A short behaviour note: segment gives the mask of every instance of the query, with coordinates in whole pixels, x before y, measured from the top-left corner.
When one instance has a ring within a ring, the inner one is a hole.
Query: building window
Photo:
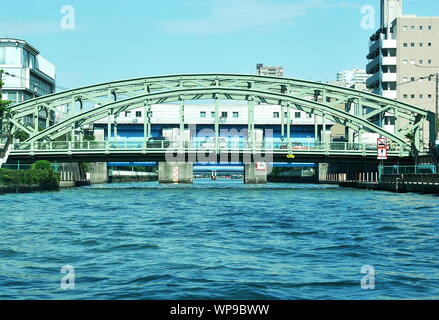
[[[432,43],[428,43],[428,47],[432,47]]]
[[[430,95],[429,93],[428,98],[431,99],[432,97],[431,93]]]
[[[279,112],[273,112],[273,118],[279,118]]]
[[[211,112],[211,118],[215,118],[215,112]]]
[[[407,76],[406,78],[405,76],[403,79],[403,82],[407,82],[408,80]]]
[[[432,26],[430,26],[432,25],[428,26],[428,30],[432,30]]]
[[[222,118],[227,118],[228,115],[227,112],[222,112],[221,115]]]
[[[237,112],[233,112],[233,118],[239,118],[239,113]]]
[[[419,26],[419,30],[423,30],[423,26]]]
[[[412,82],[415,81],[415,77],[411,77],[411,80]]]
[[[407,31],[408,27],[407,29],[407,26],[403,26],[403,31]]]
[[[140,118],[142,116],[142,112],[140,111],[136,111],[136,117]]]
[[[414,30],[415,28],[415,26],[411,26],[411,30]]]
[[[125,113],[125,117],[130,117],[131,115],[131,111],[126,111]]]
[[[206,112],[204,111],[200,111],[200,118],[206,118]]]
[[[413,94],[411,94],[411,99],[414,99],[415,97],[415,95]]]
[[[423,60],[419,60],[419,64],[423,64]]]
[[[423,43],[419,43],[419,46],[422,47],[423,47]]]
[[[415,43],[411,43],[411,46],[412,48],[415,47]]]
[[[407,65],[408,61],[407,60],[403,60],[403,64]]]
[[[408,97],[407,93],[406,95],[405,93],[403,96],[404,99],[407,99]]]
[[[403,47],[408,47],[408,43],[403,43]]]
[[[419,97],[421,99],[423,99],[423,94],[420,94]]]
[[[432,60],[430,58],[428,61],[428,64],[431,64],[432,62]]]
[[[411,60],[411,64],[414,65],[415,63],[415,61],[413,60]]]
[[[301,118],[301,113],[299,112],[295,112],[295,117],[296,119]]]
[[[308,118],[312,118],[312,113],[307,113]]]

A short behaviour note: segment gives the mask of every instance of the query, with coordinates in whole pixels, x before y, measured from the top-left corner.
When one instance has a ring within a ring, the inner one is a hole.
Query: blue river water
[[[0,299],[439,299],[439,201],[438,196],[343,189],[337,186],[288,184],[244,185],[241,181],[228,179],[215,181],[199,179],[192,185],[160,185],[156,182],[101,185],[43,193],[0,195]],[[61,279],[66,276],[60,269],[67,264],[74,268],[74,289],[66,290],[61,289]],[[362,289],[361,280],[367,275],[370,286],[371,273],[360,273],[365,264],[374,268],[374,289]]]

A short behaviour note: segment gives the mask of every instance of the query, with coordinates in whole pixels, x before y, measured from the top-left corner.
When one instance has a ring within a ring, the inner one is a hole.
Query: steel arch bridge
[[[75,149],[75,143],[81,142],[84,128],[98,120],[108,118],[108,132],[117,130],[116,120],[120,113],[139,107],[144,107],[144,138],[143,153],[147,152],[145,145],[151,123],[151,105],[179,102],[180,106],[180,129],[184,129],[184,101],[213,99],[215,103],[215,130],[218,138],[219,117],[218,110],[219,100],[239,100],[248,102],[248,129],[250,134],[254,129],[254,117],[255,103],[268,108],[272,105],[282,105],[282,130],[290,121],[283,116],[286,109],[289,119],[290,109],[301,110],[321,118],[324,129],[328,120],[343,125],[357,133],[360,140],[363,133],[372,132],[388,138],[397,146],[399,156],[419,151],[422,147],[421,132],[425,123],[429,124],[429,143],[435,142],[435,116],[432,112],[398,101],[369,93],[327,84],[302,80],[251,75],[225,74],[189,74],[183,75],[157,76],[110,82],[70,90],[41,97],[9,107],[3,120],[3,127],[13,134],[20,130],[25,132],[30,136],[25,142],[14,144],[12,154],[28,152],[31,156],[40,151],[53,151],[53,142],[69,133],[72,144],[65,145],[70,155]],[[395,129],[392,133],[383,129],[385,116],[395,117]],[[46,129],[39,128],[39,116],[46,113]],[[63,120],[57,123],[49,123],[51,112]],[[323,148],[326,153],[332,152],[330,145]],[[31,125],[27,124],[26,118],[32,118]],[[108,140],[107,145],[103,148],[108,155]],[[79,138],[75,139],[75,132],[79,132]],[[339,109],[339,105],[345,105],[344,110]],[[323,137],[320,143],[327,144]],[[250,149],[254,150],[255,146],[250,144]],[[78,149],[84,149],[83,145]]]

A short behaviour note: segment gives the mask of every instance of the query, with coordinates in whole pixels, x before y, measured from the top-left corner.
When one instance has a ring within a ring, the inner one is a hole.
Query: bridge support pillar
[[[159,162],[158,167],[158,177],[159,183],[174,183],[189,184],[193,183],[193,163],[181,162]]]
[[[329,167],[329,164],[327,163],[318,163],[317,167],[316,168],[315,178],[315,182],[318,183],[321,181],[323,181],[327,180],[327,176]]]
[[[258,167],[257,163],[251,162],[253,163],[245,163],[244,178],[244,183],[247,184],[263,184],[267,183],[267,166],[263,167]]]

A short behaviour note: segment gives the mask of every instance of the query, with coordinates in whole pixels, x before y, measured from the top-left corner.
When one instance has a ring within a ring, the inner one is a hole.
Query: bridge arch
[[[30,134],[27,143],[55,139],[72,130],[77,129],[113,114],[143,106],[184,100],[219,99],[249,101],[251,97],[258,103],[272,105],[283,105],[290,108],[302,110],[342,124],[357,132],[361,130],[377,133],[392,140],[408,150],[413,146],[406,136],[413,135],[416,149],[421,148],[421,139],[420,132],[425,123],[429,123],[429,142],[434,141],[434,113],[405,103],[368,93],[317,82],[250,75],[214,74],[195,74],[189,75],[160,76],[110,82],[66,91],[27,101],[9,108],[9,119],[12,131],[22,130]],[[24,117],[37,117],[39,107],[55,112],[63,120],[41,131],[25,122]],[[385,116],[395,117],[395,132],[387,132],[383,127],[383,120]],[[78,100],[82,109],[78,113],[74,107],[64,108],[59,106],[74,106]],[[345,105],[345,110],[337,109],[337,105]]]

